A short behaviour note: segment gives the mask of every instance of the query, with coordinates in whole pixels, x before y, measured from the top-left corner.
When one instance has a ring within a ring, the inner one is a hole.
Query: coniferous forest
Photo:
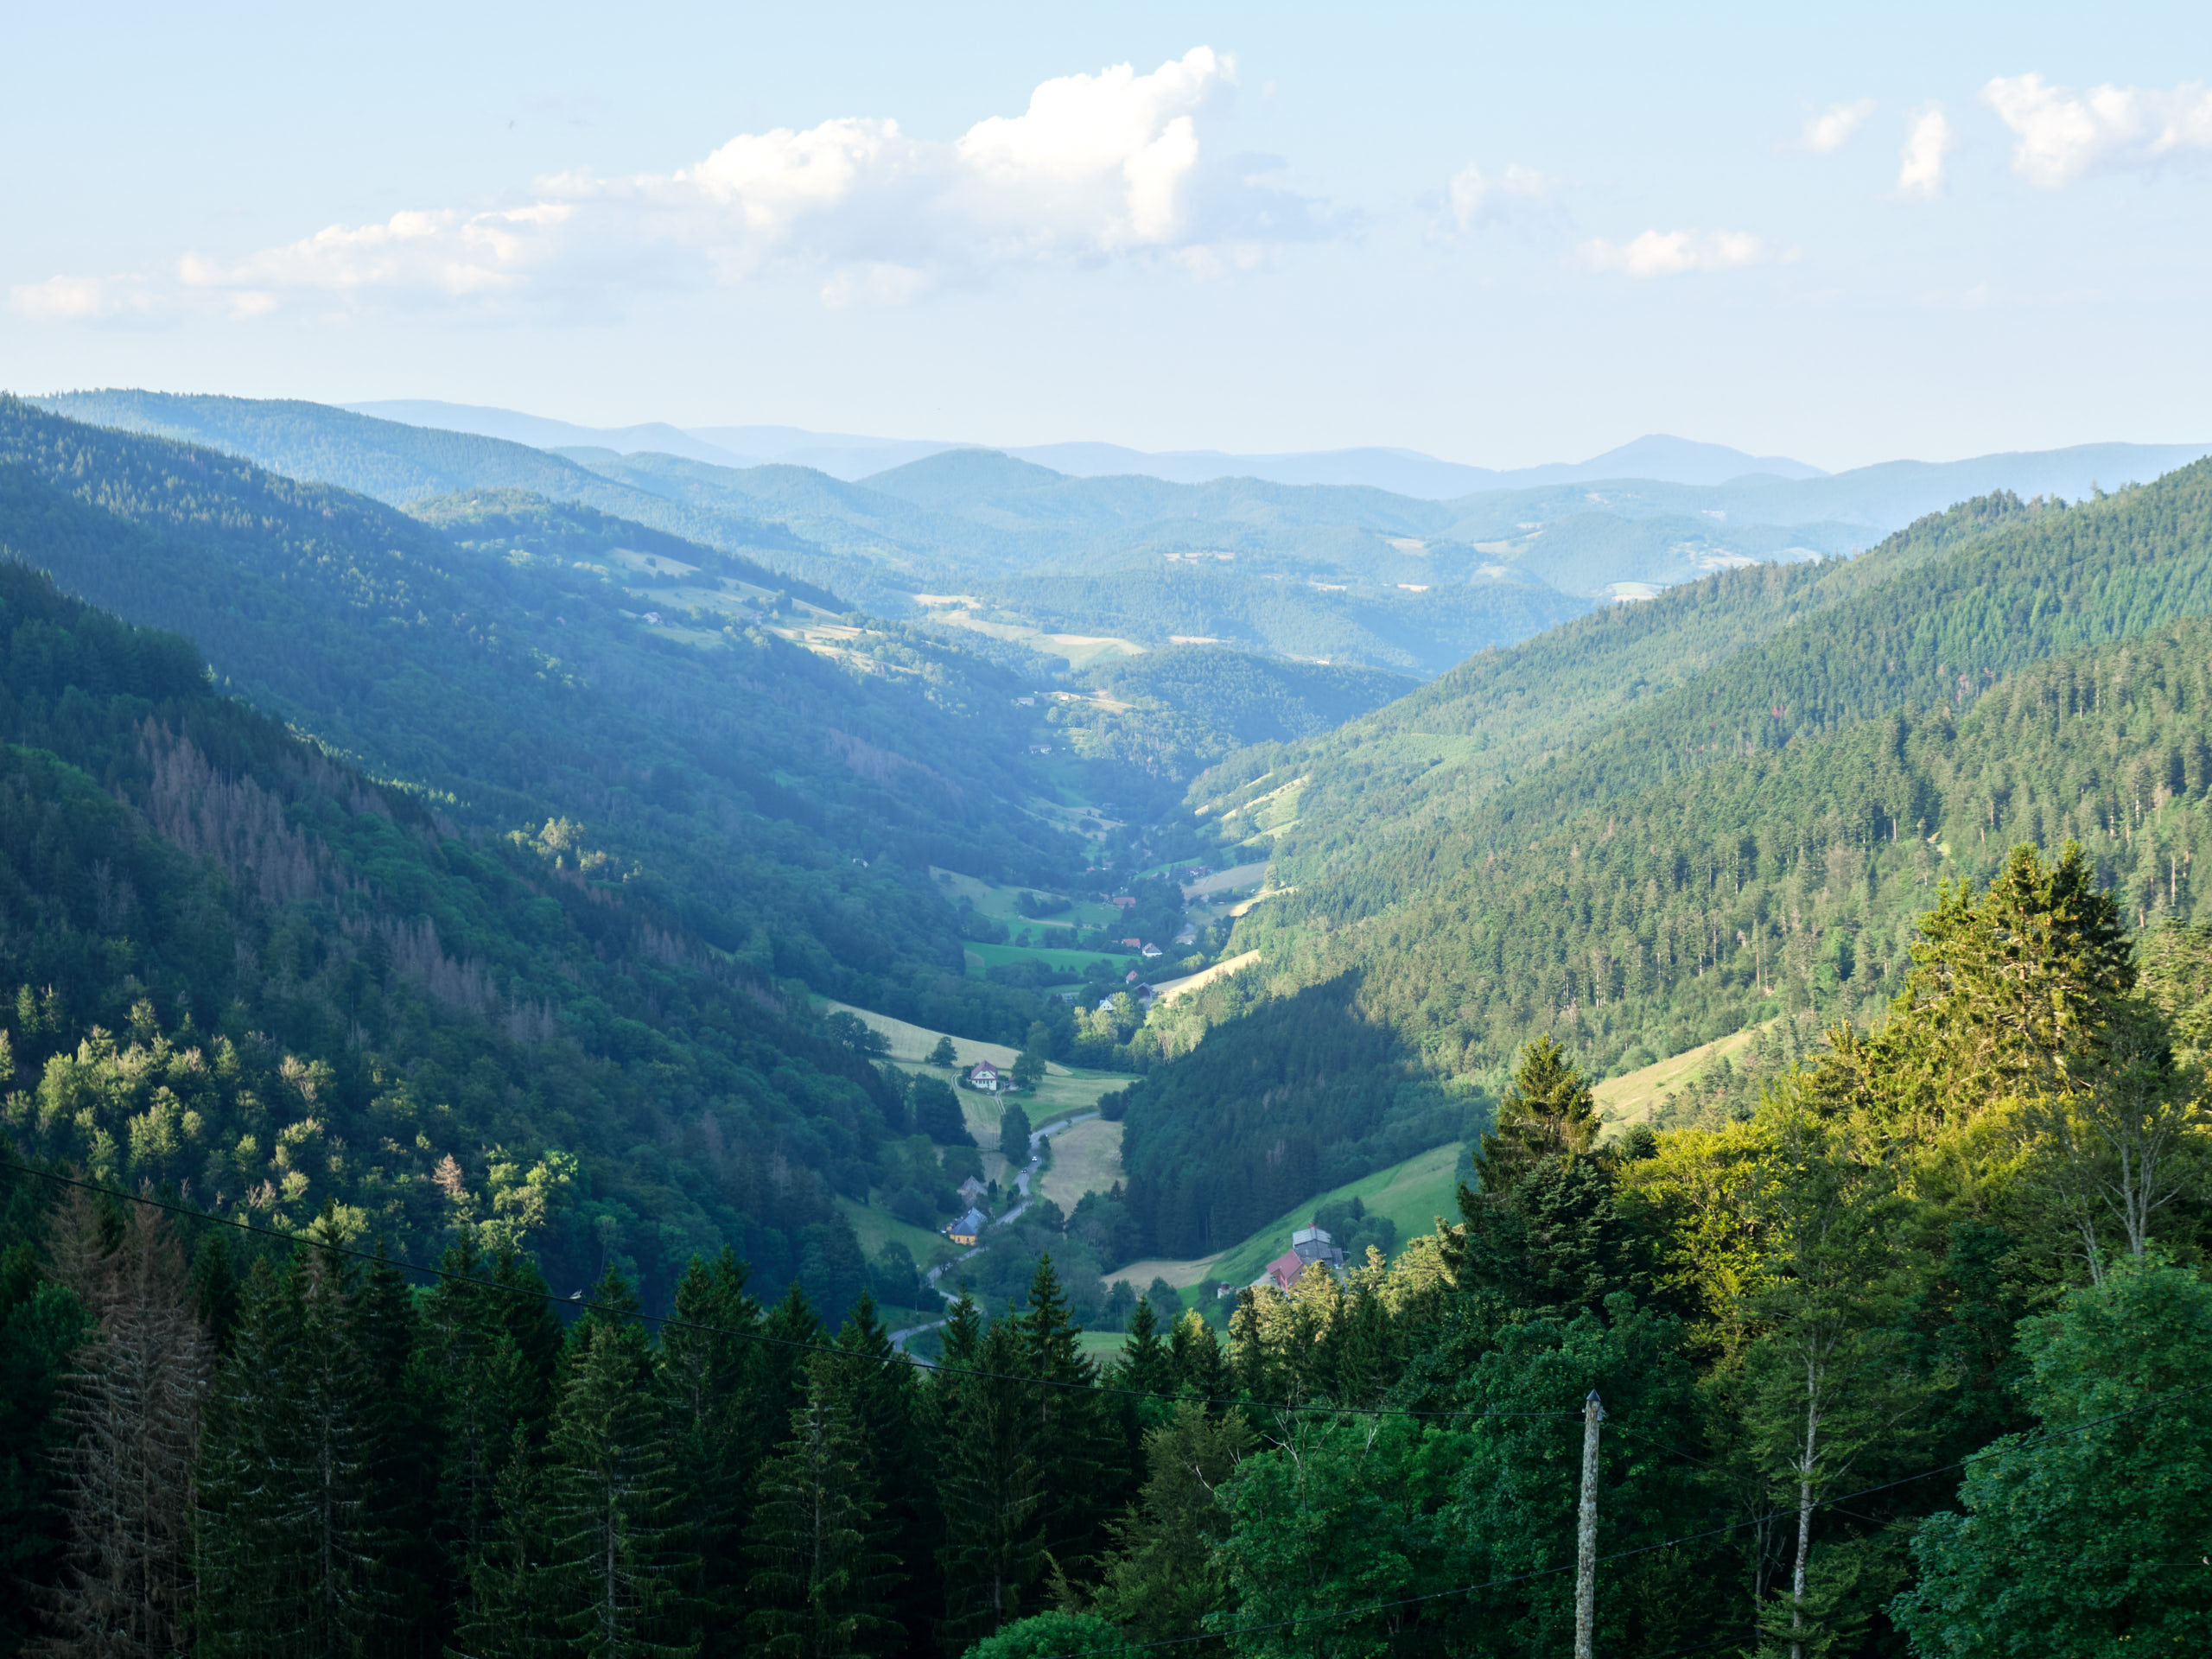
[[[1729,571],[1481,655],[1430,683],[1184,645],[1071,675],[848,607],[791,526],[751,521],[741,550],[520,492],[559,467],[391,506],[185,443],[106,430],[0,401],[0,1659],[13,1652],[1076,1659],[1149,1652],[1262,1659],[1565,1655],[1586,1586],[1597,1652],[1644,1656],[2099,1656],[2212,1645],[2212,923],[2191,883],[2212,801],[2212,462],[2084,503],[1989,496],[1929,517],[1857,558]],[[1348,1184],[1431,1151],[1463,1157],[1450,1213],[1279,1288],[1195,1279],[1208,1262]],[[1758,1058],[1626,1116],[1595,1092],[1622,1074],[1738,1036]],[[1065,1208],[1049,1196],[1050,1137],[1093,1113],[1119,1133],[1116,1173]],[[955,1040],[1086,1095],[980,1109],[951,1073]],[[973,1255],[933,1236],[963,1177],[995,1208]],[[1108,1295],[1109,1279],[1149,1260],[1196,1281]],[[1197,868],[1249,874],[1235,905],[1182,887]],[[690,585],[648,613],[633,583],[666,566]],[[1149,1007],[1141,975],[1224,972]]]
[[[6,1183],[7,1554],[22,1585],[10,1638],[76,1651],[1078,1655],[1174,1645],[1240,1654],[1554,1654],[1570,1638],[1586,1402],[1598,1398],[1596,1610],[1605,1650],[1989,1653],[2107,1654],[2121,1637],[2190,1651],[2210,1634],[2212,1287],[2203,1278],[2203,1046],[2212,1030],[2212,935],[2180,926],[2135,938],[2071,845],[2050,859],[2021,847],[1985,888],[1949,887],[1923,918],[1905,985],[1872,1036],[1849,1031],[1726,1127],[1600,1139],[1587,1083],[1549,1039],[1527,1046],[1451,1225],[1339,1281],[1318,1264],[1287,1294],[1243,1291],[1224,1340],[1194,1312],[1162,1328],[1147,1302],[1109,1363],[1085,1358],[1049,1261],[1000,1318],[959,1300],[930,1366],[900,1356],[866,1296],[832,1329],[797,1285],[764,1308],[734,1252],[694,1257],[658,1315],[618,1270],[565,1297],[487,1221],[461,1226],[436,1264],[402,1263],[326,1215],[289,1239],[10,1160]]]

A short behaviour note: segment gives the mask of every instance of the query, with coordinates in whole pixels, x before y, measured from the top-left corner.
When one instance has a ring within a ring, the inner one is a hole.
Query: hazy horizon
[[[1834,23],[1745,9],[1674,17],[1406,8],[1359,18],[1217,4],[1070,17],[851,8],[830,53],[814,20],[673,9],[611,30],[582,10],[393,8],[361,24],[243,10],[110,20],[54,10],[19,23],[21,76],[0,124],[27,167],[0,187],[14,232],[0,260],[0,378],[20,388],[125,386],[340,402],[421,398],[517,409],[594,427],[766,423],[1019,448],[1073,442],[1265,455],[1381,447],[1505,470],[1602,453],[1643,433],[1669,433],[1839,471],[1897,457],[1945,459],[2102,442],[2191,442],[2211,422],[2212,346],[2199,322],[2212,143],[2212,17],[2171,7],[2089,27],[2068,10],[1878,8]]]

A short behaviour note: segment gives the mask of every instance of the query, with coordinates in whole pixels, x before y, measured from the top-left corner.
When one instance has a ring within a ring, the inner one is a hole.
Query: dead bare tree
[[[76,1437],[61,1460],[70,1535],[64,1573],[47,1610],[49,1631],[38,1650],[73,1659],[128,1659],[185,1652],[190,1582],[190,1478],[202,1406],[213,1369],[213,1346],[193,1312],[185,1255],[162,1213],[129,1205],[119,1225],[82,1189],[73,1191],[59,1219],[54,1270],[96,1315],[98,1329],[77,1354],[63,1411]]]

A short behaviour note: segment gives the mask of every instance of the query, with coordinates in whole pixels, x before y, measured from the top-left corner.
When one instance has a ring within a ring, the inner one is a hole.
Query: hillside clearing
[[[1709,1065],[1748,1046],[1761,1027],[1750,1027],[1593,1086],[1592,1092],[1603,1121],[1600,1140],[1612,1138],[1635,1124],[1650,1121],[1660,1108]]]
[[[1133,1081],[1127,1075],[1068,1067],[1058,1062],[1049,1062],[1045,1077],[1030,1094],[1002,1097],[964,1089],[957,1090],[967,1127],[982,1147],[995,1148],[1000,1116],[1009,1099],[1018,1099],[1037,1127],[1075,1111],[1096,1109],[1100,1097]],[[927,1065],[927,1057],[945,1033],[824,997],[816,1002],[823,1011],[850,1013],[885,1037],[891,1045],[886,1058],[903,1071],[931,1074],[952,1082],[957,1071],[983,1060],[1009,1071],[1020,1052],[1010,1046],[951,1036],[957,1066],[951,1071]]]
[[[1458,1215],[1455,1173],[1461,1147],[1456,1143],[1438,1147],[1309,1199],[1228,1250],[1190,1261],[1154,1259],[1132,1262],[1106,1275],[1107,1281],[1126,1280],[1141,1295],[1156,1277],[1185,1292],[1210,1278],[1241,1287],[1256,1277],[1268,1262],[1289,1247],[1291,1231],[1306,1224],[1319,1207],[1357,1196],[1370,1212],[1388,1217],[1398,1228],[1400,1250],[1414,1236],[1431,1231],[1436,1218],[1455,1219]]]
[[[1165,1003],[1236,973],[1259,960],[1260,952],[1255,950],[1228,958],[1198,972],[1178,979],[1157,983],[1154,988],[1155,1001]]]
[[[1051,1199],[1065,1212],[1071,1212],[1078,1200],[1088,1192],[1107,1192],[1123,1178],[1121,1154],[1123,1123],[1099,1118],[1075,1125],[1052,1139],[1052,1163],[1033,1185],[1040,1197]]]

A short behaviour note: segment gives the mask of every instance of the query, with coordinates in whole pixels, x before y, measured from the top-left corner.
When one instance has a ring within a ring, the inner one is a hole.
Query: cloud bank
[[[738,135],[696,162],[666,174],[607,178],[586,172],[546,177],[498,206],[404,211],[380,223],[333,226],[298,240],[226,258],[188,252],[165,271],[125,279],[67,275],[11,290],[14,308],[45,320],[154,319],[165,311],[213,308],[246,317],[295,305],[401,305],[495,313],[531,302],[602,309],[617,289],[741,283],[778,273],[815,282],[825,303],[898,303],[938,283],[976,281],[997,266],[1051,261],[1094,263],[1157,256],[1205,270],[1254,264],[1257,248],[1317,233],[1313,207],[1249,166],[1217,155],[1206,135],[1235,82],[1234,60],[1202,45],[1143,75],[1128,65],[1045,80],[1020,114],[983,118],[950,143],[912,138],[890,118],[837,118],[809,128]]]
[[[2101,85],[2083,94],[2045,83],[2039,73],[1991,79],[1980,97],[2016,137],[2012,164],[2018,174],[2038,188],[2058,190],[2092,173],[2150,169],[2181,156],[2212,153],[2212,92],[2202,83],[2185,83],[2165,91]]]

